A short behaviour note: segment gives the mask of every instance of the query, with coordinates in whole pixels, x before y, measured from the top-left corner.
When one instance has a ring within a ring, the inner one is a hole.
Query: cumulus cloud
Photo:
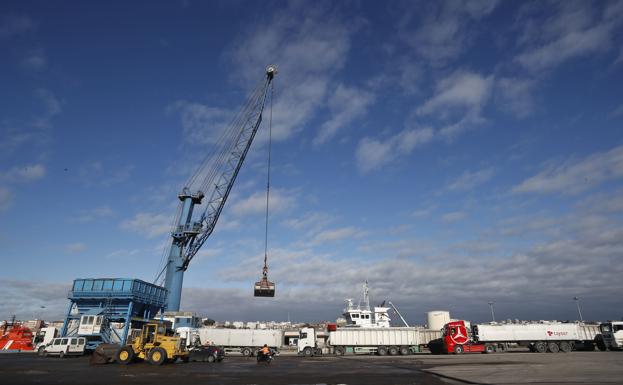
[[[217,142],[233,115],[231,111],[222,108],[210,106],[196,102],[191,102],[183,100],[179,100],[169,105],[167,108],[168,113],[175,112],[179,113],[183,130],[184,138],[188,143],[201,145],[208,144],[213,144]]]
[[[233,215],[240,216],[264,214],[266,209],[266,191],[258,191],[245,198],[234,201],[230,210]],[[286,211],[295,206],[296,200],[294,193],[288,191],[276,189],[271,189],[269,204],[269,209],[271,213],[278,213]]]
[[[423,128],[421,129],[406,129],[384,140],[365,137],[360,140],[356,152],[356,160],[359,169],[363,174],[380,168],[403,156],[410,154],[414,149],[420,145],[430,142],[434,137],[434,131],[430,128]]]
[[[157,237],[165,234],[171,231],[171,225],[172,219],[162,214],[156,213],[142,212],[136,214],[133,218],[122,221],[120,225],[121,229],[134,232],[143,235],[144,237],[151,238]]]
[[[11,182],[31,182],[35,181],[44,177],[46,172],[45,166],[41,164],[34,164],[30,165],[18,166],[4,172],[0,172],[0,180],[3,180]]]
[[[435,94],[420,107],[416,110],[419,115],[426,115],[450,108],[463,108],[478,114],[485,102],[488,100],[493,82],[493,76],[485,77],[475,73],[463,71],[458,71],[445,78],[440,80],[435,87]]]
[[[283,140],[300,131],[311,118],[315,112],[325,105],[329,84],[344,65],[350,49],[352,36],[360,21],[355,17],[343,17],[339,4],[316,3],[312,5],[300,3],[289,3],[285,8],[272,11],[270,19],[254,25],[242,34],[233,50],[226,55],[245,79],[255,82],[260,68],[275,62],[279,67],[280,71],[275,80],[276,91],[273,120],[273,139]],[[326,132],[339,129],[354,112],[341,113],[336,110],[333,123],[327,123]]]
[[[374,100],[374,96],[370,92],[352,87],[350,88],[340,84],[335,90],[329,99],[329,109],[331,112],[331,118],[321,126],[319,133],[314,139],[314,144],[321,144],[331,139],[342,129],[356,119],[366,113],[369,106]]]
[[[36,280],[0,279],[0,287],[2,288],[4,296],[3,301],[0,301],[0,319],[9,319],[14,315],[19,319],[32,319],[36,318],[48,320],[61,320],[64,316],[69,302],[66,297],[68,292],[71,288],[71,284],[67,282],[61,283]]]
[[[448,185],[448,189],[452,191],[463,191],[471,189],[490,180],[494,174],[495,170],[491,167],[475,171],[466,170],[457,178]]]
[[[592,54],[607,52],[610,47],[623,13],[623,8],[615,2],[601,3],[605,5],[600,13],[591,3],[577,1],[558,2],[552,14],[544,16],[540,9],[538,14],[531,14],[527,11],[527,15],[519,20],[523,26],[523,32],[520,36],[519,42],[526,47],[523,52],[516,56],[515,61],[531,71],[536,72],[553,68],[571,59]]]
[[[551,193],[576,194],[593,188],[607,181],[623,178],[623,145],[604,152],[595,153],[581,160],[568,160],[562,163],[550,162],[537,174],[523,181],[512,188],[512,193]]]

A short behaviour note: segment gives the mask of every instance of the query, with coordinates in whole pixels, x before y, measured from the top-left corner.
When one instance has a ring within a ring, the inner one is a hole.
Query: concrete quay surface
[[[56,357],[39,357],[34,354],[0,354],[0,384],[137,384],[141,383],[206,384],[273,384],[278,385],[331,384],[364,385],[381,384],[428,385],[451,384],[623,384],[623,352],[580,352],[547,354],[511,352],[503,354],[466,354],[461,356],[420,354],[409,356],[350,356],[336,357],[332,356],[308,358],[286,355],[277,357],[271,365],[257,364],[254,358],[236,356],[226,357],[222,363],[178,363],[155,367],[145,363],[137,363],[127,366],[114,364],[90,366],[88,357],[73,357],[61,359]]]

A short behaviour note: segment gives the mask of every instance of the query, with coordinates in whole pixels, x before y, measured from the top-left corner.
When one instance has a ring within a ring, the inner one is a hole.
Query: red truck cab
[[[465,321],[460,320],[448,323],[444,326],[442,340],[443,338],[444,349],[443,347],[444,353],[452,353],[456,354],[469,353],[483,353],[485,350],[485,345],[480,343],[474,342],[472,336],[471,328],[466,325]]]

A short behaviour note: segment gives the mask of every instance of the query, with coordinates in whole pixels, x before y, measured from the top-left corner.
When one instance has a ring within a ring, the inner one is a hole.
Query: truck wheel
[[[462,345],[455,345],[454,349],[454,353],[458,355],[459,354],[460,354],[464,353],[464,349]]]
[[[158,347],[154,347],[156,348],[151,349],[148,354],[148,361],[153,365],[159,366],[165,363],[167,359],[167,355],[166,351],[162,348]]]
[[[554,342],[549,342],[547,346],[547,350],[552,353],[556,353],[560,351],[560,348],[558,344]]]
[[[545,353],[547,350],[547,345],[546,343],[542,341],[539,341],[534,344],[534,348],[535,352],[540,353]]]
[[[599,335],[595,338],[595,342],[597,347],[600,351],[605,351],[607,350],[607,346],[602,336],[600,335]]]
[[[503,353],[507,351],[507,345],[505,343],[501,343],[496,346],[496,352]]]
[[[42,347],[39,347],[38,351],[38,355],[41,356],[46,356],[45,350],[45,346],[40,346]]]
[[[399,353],[402,355],[409,355],[410,353],[410,351],[408,347],[402,346],[401,348],[400,346]]]
[[[135,355],[133,350],[131,346],[124,346],[117,352],[116,356],[116,360],[118,363],[126,365],[131,363],[133,360]]]
[[[559,347],[561,352],[566,353],[571,352],[572,348],[571,344],[570,343],[566,341],[561,341]]]
[[[241,352],[243,356],[251,356],[252,350],[248,348],[243,348]]]
[[[485,346],[484,353],[489,354],[495,353],[496,350],[494,345],[488,344],[486,345]]]
[[[210,355],[207,357],[207,361],[210,363],[212,363],[216,360],[214,355]]]
[[[64,351],[60,351],[59,354],[59,358],[61,358],[61,359],[65,357],[65,353]]]
[[[399,350],[398,347],[394,346],[390,346],[388,350],[389,354],[390,355],[394,356],[399,354]]]
[[[311,347],[306,347],[303,352],[305,357],[311,357],[313,355],[313,351],[312,351]]]
[[[345,353],[345,348],[340,346],[337,346],[334,351],[336,355],[343,356]]]
[[[383,346],[377,348],[377,354],[380,356],[385,356],[387,353],[387,348]]]

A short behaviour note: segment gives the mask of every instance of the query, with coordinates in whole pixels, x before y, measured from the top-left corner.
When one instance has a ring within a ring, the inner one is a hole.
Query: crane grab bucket
[[[254,297],[275,297],[275,283],[270,281],[265,277],[259,281],[254,284]]]

